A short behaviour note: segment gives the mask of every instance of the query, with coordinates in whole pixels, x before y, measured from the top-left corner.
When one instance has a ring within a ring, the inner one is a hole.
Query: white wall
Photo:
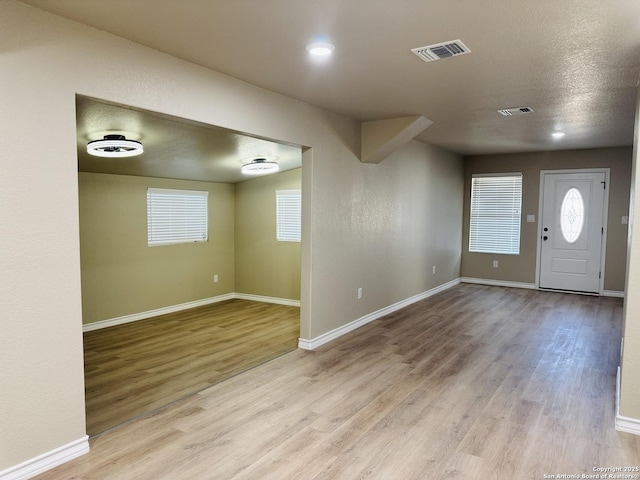
[[[2,347],[0,351],[0,472],[85,436],[84,408],[75,116],[75,93],[311,147],[303,152],[303,220],[301,337],[310,339],[389,304],[459,276],[461,201],[448,202],[445,195],[463,187],[460,158],[414,142],[378,166],[358,162],[359,123],[257,88],[110,35],[40,11],[11,0],[0,2],[0,78],[2,145],[0,184],[0,316]],[[431,277],[430,268],[435,261],[444,266],[436,278]],[[366,297],[358,303],[354,291],[362,286]],[[444,210],[451,223],[440,225],[440,208]]]

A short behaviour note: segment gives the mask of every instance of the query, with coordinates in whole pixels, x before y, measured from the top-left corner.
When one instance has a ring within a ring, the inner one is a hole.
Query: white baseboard
[[[531,283],[517,282],[487,279],[476,278],[470,277],[462,277],[460,282],[465,283],[480,284],[485,285],[507,287],[514,288],[533,289],[537,289],[536,285]]]
[[[300,300],[293,300],[274,297],[261,296],[257,295],[239,293],[235,293],[233,298],[244,300],[261,302],[268,303],[284,305],[289,306],[300,307]]]
[[[89,448],[88,435],[77,440],[15,466],[0,472],[0,480],[25,480],[33,477],[89,452]]]
[[[83,325],[83,332],[86,332],[118,325],[141,320],[157,316],[215,303],[235,298],[233,293],[231,293],[180,304],[164,307],[147,311],[104,320]]]
[[[484,285],[508,287],[515,288],[532,289],[537,290],[538,288],[535,284],[529,283],[497,280],[467,277],[461,277],[461,282],[464,283],[480,284]],[[604,290],[603,296],[610,297],[625,298],[625,291]],[[578,291],[573,293],[579,293]]]
[[[87,332],[141,320],[157,316],[189,309],[233,299],[239,299],[292,306],[300,306],[300,301],[255,295],[236,293],[230,293],[222,295],[165,307],[147,311],[104,320],[86,324],[83,325],[83,332]]]
[[[377,319],[424,299],[450,288],[460,283],[460,279],[456,279],[439,286],[386,307],[362,317],[310,340],[300,338],[298,344],[299,348],[307,350],[313,350],[331,341],[352,331]]]
[[[638,435],[640,435],[640,420],[623,416],[619,412],[620,390],[620,367],[618,367],[617,372],[616,385],[615,426],[615,430]]]
[[[625,293],[626,292],[622,291],[604,290],[603,295],[603,296],[610,297],[623,298],[625,297]]]

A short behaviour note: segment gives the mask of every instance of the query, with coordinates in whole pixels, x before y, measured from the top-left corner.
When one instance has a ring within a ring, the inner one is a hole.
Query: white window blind
[[[301,190],[276,190],[276,235],[278,241],[282,241],[301,242]]]
[[[492,175],[473,175],[472,180],[470,217],[469,252],[479,252],[505,254],[519,254],[522,192],[522,174],[517,172],[512,174]]]
[[[148,245],[150,246],[197,242],[206,242],[208,234],[208,191],[203,191],[147,188],[147,209]]]

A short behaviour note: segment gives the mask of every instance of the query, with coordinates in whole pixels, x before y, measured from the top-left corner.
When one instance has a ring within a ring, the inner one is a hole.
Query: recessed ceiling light
[[[565,133],[563,132],[561,132],[557,131],[559,132],[554,132],[551,134],[553,138],[558,139],[559,139],[565,136]]]
[[[315,42],[317,43],[312,43],[306,46],[306,50],[312,55],[317,56],[327,56],[331,54],[335,50],[335,46],[332,44],[324,42]]]
[[[257,175],[277,172],[279,169],[278,163],[273,161],[268,161],[264,158],[258,158],[242,166],[241,171],[243,174],[252,175]]]
[[[87,144],[87,151],[90,155],[102,157],[106,157],[119,158],[135,156],[143,153],[143,144],[137,141],[126,139],[124,135],[114,134],[105,135],[103,139],[92,141]]]

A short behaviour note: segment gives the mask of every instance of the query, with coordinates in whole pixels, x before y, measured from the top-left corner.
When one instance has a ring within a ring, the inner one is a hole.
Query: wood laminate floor
[[[260,480],[396,479],[541,479],[561,475],[594,475],[594,467],[640,466],[640,437],[614,430],[614,404],[623,300],[618,299],[475,285],[460,285],[369,324],[312,352],[297,350],[227,380],[155,413],[91,440],[90,453],[39,477],[43,479],[172,479]]]
[[[296,349],[299,335],[299,308],[244,300],[232,300],[85,333],[84,338],[86,408],[88,434],[93,436],[148,412],[197,392],[223,380],[278,356]]]

